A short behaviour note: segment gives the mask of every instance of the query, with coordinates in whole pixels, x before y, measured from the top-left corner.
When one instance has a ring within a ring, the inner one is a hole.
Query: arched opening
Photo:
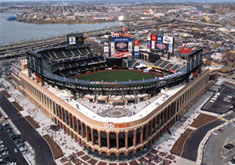
[[[88,139],[88,141],[91,141],[91,131],[90,127],[87,126]]]
[[[118,138],[119,136],[119,148],[121,148],[125,147],[125,132],[120,132]]]
[[[155,128],[156,124],[155,126],[156,120],[156,118],[154,118],[152,122],[152,136],[155,132]]]
[[[93,154],[92,150],[90,146],[87,146],[88,155],[89,154]]]
[[[99,157],[99,152],[96,150],[94,150],[93,154],[95,155],[93,156]]]
[[[143,128],[143,144],[145,142],[146,138],[147,126],[146,124]]]
[[[142,155],[141,148],[138,148],[136,151],[136,157],[138,157]]]
[[[107,136],[106,132],[103,131],[102,130],[100,134],[101,138],[101,147],[107,147]]]
[[[118,157],[118,160],[123,161],[121,160],[125,160],[125,154],[124,153],[120,153]]]
[[[132,151],[128,153],[127,158],[128,159],[133,159],[134,157],[134,153]]]
[[[133,146],[133,134],[134,136],[133,131],[129,131],[128,134],[128,148],[132,146]]]
[[[86,127],[84,123],[82,123],[83,133],[83,138],[87,137],[86,136]]]
[[[116,148],[116,134],[113,132],[112,131],[109,135],[109,142],[110,146],[109,144],[110,148]]]
[[[140,144],[141,134],[141,128],[138,128],[136,132],[136,145]]]
[[[80,136],[81,134],[81,124],[80,120],[78,120],[78,124],[79,132],[78,132]]]
[[[97,130],[93,129],[93,132],[94,144],[97,144],[98,146],[98,134]]]
[[[151,128],[152,122],[149,122],[148,125],[148,137],[150,137],[152,132],[151,133]]]
[[[107,159],[107,154],[104,152],[102,152],[101,157],[101,159]]]
[[[111,153],[109,157],[110,160],[113,161],[117,159],[117,157],[115,153]]]

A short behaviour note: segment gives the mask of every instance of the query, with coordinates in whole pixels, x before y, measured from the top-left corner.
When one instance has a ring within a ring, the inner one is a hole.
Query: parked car
[[[16,134],[12,131],[8,131],[10,132],[7,132],[9,137],[10,137],[10,138],[14,135]]]
[[[16,153],[19,151],[15,148],[14,151]]]
[[[21,152],[23,155],[29,153],[29,152],[28,148],[27,150],[25,150]]]
[[[234,145],[230,143],[227,144],[223,147],[229,150],[235,147],[234,146]]]
[[[3,151],[7,150],[7,147],[2,147],[4,148],[0,148],[0,152]]]
[[[2,157],[10,155],[9,154],[9,152],[7,151],[3,151],[2,153],[1,151],[1,155]]]
[[[24,147],[25,145],[25,143],[19,143],[15,145],[19,148],[20,147]]]
[[[22,138],[18,135],[14,135],[10,137],[12,141],[13,140],[19,139]]]
[[[4,164],[8,163],[10,161],[9,156],[3,156],[5,157],[0,157],[0,164],[2,162]]]
[[[14,140],[15,145],[16,144],[25,142],[21,139],[18,139]]]

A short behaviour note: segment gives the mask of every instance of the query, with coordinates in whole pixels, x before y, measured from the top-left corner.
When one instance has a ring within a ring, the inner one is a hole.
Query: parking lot
[[[0,114],[0,118],[2,118],[0,124],[0,135],[1,133],[0,140],[0,164],[14,165],[18,164],[22,165],[26,165],[28,164],[24,157],[23,158],[23,154],[27,154],[29,152],[28,148],[23,140],[20,135],[16,134],[16,133],[11,126],[7,120],[3,120],[2,115],[3,114]]]
[[[233,108],[234,108],[235,102],[235,88],[230,87],[232,86],[222,85],[219,91],[215,92],[215,93],[210,99],[202,108],[202,110],[215,113],[222,114],[227,112]]]

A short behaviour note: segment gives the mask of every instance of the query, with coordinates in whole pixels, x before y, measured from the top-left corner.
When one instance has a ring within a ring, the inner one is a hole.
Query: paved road
[[[213,142],[211,146],[211,149],[206,147],[205,150],[206,148],[205,152],[209,152],[213,153],[209,159],[210,159],[210,165],[221,165],[226,164],[226,159],[223,159],[225,158],[221,156],[221,152],[223,148],[224,145],[226,145],[226,140],[229,136],[233,135],[235,131],[235,127],[234,126],[230,126],[230,127],[223,129],[222,127],[223,132],[222,132],[217,135],[212,135],[215,136],[215,140]],[[226,156],[230,161],[230,157],[232,159],[233,157],[231,156],[235,155],[235,149],[232,151],[227,152],[223,155]],[[226,149],[225,150],[226,152]]]
[[[50,149],[48,145],[45,141],[33,127],[28,123],[8,100],[8,99],[5,98],[1,92],[0,94],[0,105],[5,112],[12,121],[17,128],[21,133],[22,138],[29,142],[32,147],[34,148],[35,154],[35,160],[37,165],[55,165],[55,163]]]
[[[225,122],[218,119],[214,121],[202,127],[201,127],[193,132],[189,137],[185,143],[182,155],[181,156],[185,158],[190,160],[195,161],[197,160],[197,154],[199,145],[201,141],[204,137],[208,131],[217,126]]]
[[[235,110],[234,108],[233,112],[223,117],[226,118],[224,119],[230,120],[235,118]]]
[[[10,161],[15,162],[17,162],[17,164],[24,165],[28,165],[27,161],[25,159],[20,152],[15,153],[14,150],[16,147],[14,143],[9,137],[6,131],[7,130],[2,129],[1,131],[0,129],[0,136],[1,134],[0,138],[3,142],[4,146],[6,146],[8,148]],[[3,129],[3,127],[1,124],[0,127],[2,126]]]

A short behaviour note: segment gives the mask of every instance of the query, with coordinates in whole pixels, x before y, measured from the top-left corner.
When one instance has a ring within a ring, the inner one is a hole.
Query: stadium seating
[[[48,64],[48,67],[50,67],[52,72],[63,76],[71,76],[76,75],[83,72],[91,71],[100,69],[104,69],[107,65],[105,64],[106,60],[103,56],[93,54],[89,46],[85,45],[86,46],[71,48],[64,48],[66,47],[59,48],[55,48],[43,50],[42,53],[44,61]]]
[[[163,69],[164,70],[169,70],[167,71],[171,70],[176,71],[179,69],[179,65],[173,64],[168,61],[167,61],[160,59],[154,63],[154,65],[159,67]]]

